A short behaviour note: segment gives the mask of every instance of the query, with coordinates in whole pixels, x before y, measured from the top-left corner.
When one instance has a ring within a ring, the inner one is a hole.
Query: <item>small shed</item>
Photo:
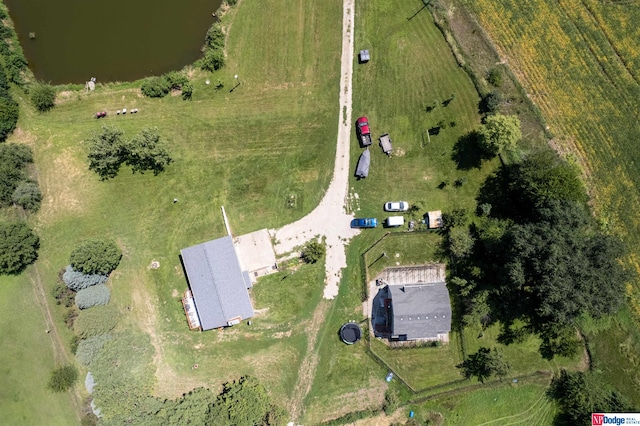
[[[361,155],[357,164],[355,176],[359,178],[365,178],[368,176],[370,164],[370,152],[368,147]]]
[[[428,212],[426,216],[428,228],[433,229],[437,228],[441,228],[443,226],[442,217],[442,213],[439,209],[438,211],[432,211]]]
[[[382,149],[384,153],[390,156],[393,148],[392,147],[392,142],[388,134],[387,135],[386,133],[381,136],[379,140],[379,144]]]
[[[370,61],[370,55],[368,50],[360,50],[359,55],[359,62],[362,63],[366,63]]]

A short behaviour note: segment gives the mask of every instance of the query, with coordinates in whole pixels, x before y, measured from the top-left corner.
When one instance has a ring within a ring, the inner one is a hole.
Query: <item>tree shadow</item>
[[[469,170],[475,168],[480,168],[483,160],[487,160],[492,157],[482,148],[481,141],[481,137],[480,133],[476,131],[473,131],[460,137],[453,147],[452,160],[456,162],[458,170]]]

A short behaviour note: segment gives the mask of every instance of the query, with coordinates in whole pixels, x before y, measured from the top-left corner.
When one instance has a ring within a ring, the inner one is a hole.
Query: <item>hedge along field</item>
[[[640,148],[637,143],[640,132],[637,110],[640,88],[637,76],[638,70],[638,9],[631,3],[615,4],[590,0],[565,0],[561,1],[469,0],[462,2],[475,11],[480,22],[495,42],[499,52],[525,87],[533,101],[540,109],[554,135],[553,145],[577,160],[585,173],[596,215],[607,229],[622,237],[630,252],[626,262],[640,272],[640,255],[637,250],[640,235],[637,231],[640,224]],[[640,399],[637,383],[639,379],[637,365],[629,358],[629,371],[636,371],[635,376],[617,374],[609,379],[637,403]],[[637,279],[627,286],[633,311],[640,315],[640,285]],[[638,349],[637,328],[626,331],[637,336],[633,339]],[[606,365],[608,357],[604,350],[600,361]]]
[[[303,216],[318,204],[332,172],[337,130],[342,2],[334,0],[309,6],[294,2],[244,0],[222,21],[226,26],[233,22],[228,34],[228,66],[214,74],[190,70],[194,89],[192,101],[184,101],[177,95],[154,100],[140,96],[140,82],[98,85],[96,92],[86,93],[83,88],[61,88],[55,109],[42,115],[33,111],[25,95],[20,93],[21,117],[11,141],[33,146],[39,179],[44,195],[42,210],[34,220],[41,242],[40,259],[36,266],[48,293],[53,288],[59,270],[67,265],[70,252],[82,239],[107,236],[117,242],[124,254],[120,265],[109,281],[111,302],[122,311],[118,330],[140,328],[151,336],[158,375],[156,393],[169,398],[199,386],[215,387],[242,374],[253,373],[282,401],[294,385],[299,349],[305,347],[304,324],[289,320],[297,328],[288,340],[287,330],[273,330],[265,333],[283,332],[279,339],[266,345],[257,331],[247,337],[239,332],[189,332],[178,296],[187,287],[178,256],[181,248],[225,235],[220,206],[225,206],[234,234],[283,225]],[[157,126],[169,143],[174,162],[162,174],[134,174],[125,166],[115,179],[103,182],[88,167],[86,139],[103,125],[118,126],[131,138],[144,127]],[[313,298],[319,298],[322,281],[312,274],[304,283],[284,279],[282,286],[311,286]],[[52,311],[65,340],[72,338],[62,322],[63,309],[52,305]],[[139,113],[116,116],[115,110],[138,108]],[[108,117],[98,120],[94,118],[95,111],[108,111]],[[153,259],[161,262],[158,270],[148,268]],[[295,206],[286,203],[292,193],[296,198]],[[214,88],[218,79],[225,84],[219,91]],[[258,306],[278,310],[267,302]],[[238,74],[240,85],[232,90]],[[220,341],[236,341],[227,347]]]

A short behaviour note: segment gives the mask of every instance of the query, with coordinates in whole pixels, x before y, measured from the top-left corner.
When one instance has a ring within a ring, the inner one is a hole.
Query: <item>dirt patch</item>
[[[20,128],[16,128],[12,135],[12,142],[24,144],[29,146],[33,148],[38,138],[33,134]]]

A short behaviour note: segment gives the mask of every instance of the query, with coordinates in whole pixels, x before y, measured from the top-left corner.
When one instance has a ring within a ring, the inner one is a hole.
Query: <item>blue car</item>
[[[351,227],[354,228],[375,228],[377,225],[377,219],[375,218],[357,218],[351,221]]]

